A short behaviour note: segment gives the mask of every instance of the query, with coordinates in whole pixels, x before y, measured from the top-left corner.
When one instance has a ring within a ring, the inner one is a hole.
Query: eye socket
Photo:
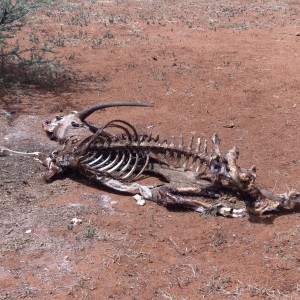
[[[72,121],[71,124],[73,127],[78,127],[81,125],[77,123],[78,122]]]
[[[63,119],[63,117],[59,115],[56,116],[56,121],[59,121]]]

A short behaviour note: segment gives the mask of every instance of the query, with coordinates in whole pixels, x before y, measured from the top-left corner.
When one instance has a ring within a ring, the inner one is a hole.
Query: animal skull
[[[69,138],[74,135],[85,136],[95,132],[99,129],[85,122],[85,119],[93,113],[93,112],[110,107],[125,106],[130,106],[151,107],[155,104],[148,104],[137,102],[108,102],[104,103],[97,104],[87,109],[80,112],[74,111],[67,115],[63,116],[58,115],[53,119],[44,121],[42,126],[48,137],[52,140],[58,141],[61,145]]]

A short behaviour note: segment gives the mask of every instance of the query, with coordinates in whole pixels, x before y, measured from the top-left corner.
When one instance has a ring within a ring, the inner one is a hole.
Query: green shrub
[[[50,87],[62,82],[60,81],[64,76],[64,65],[54,57],[55,53],[51,45],[41,43],[38,36],[30,33],[28,41],[29,46],[25,47],[20,45],[19,41],[15,37],[16,33],[22,28],[26,21],[25,16],[44,5],[42,1],[8,0],[0,0],[0,85],[5,86],[16,83],[25,84],[30,84]]]

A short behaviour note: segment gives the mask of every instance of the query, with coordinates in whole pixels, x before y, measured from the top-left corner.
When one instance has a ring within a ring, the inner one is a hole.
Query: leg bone
[[[3,147],[0,147],[0,156],[27,156],[32,157],[39,158],[42,153],[40,152],[31,152],[33,153],[22,152],[11,150],[7,148]]]
[[[245,213],[245,209],[235,209],[227,207],[220,203],[212,205],[207,203],[207,202],[196,199],[186,197],[174,194],[178,190],[166,187],[162,187],[158,189],[156,197],[152,199],[154,201],[165,206],[179,206],[189,208],[201,213],[206,214],[210,214],[208,213],[214,212],[223,216],[230,217],[243,217]]]

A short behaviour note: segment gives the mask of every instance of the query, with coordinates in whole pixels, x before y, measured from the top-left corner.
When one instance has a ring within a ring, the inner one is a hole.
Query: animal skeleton
[[[43,122],[43,128],[50,139],[58,142],[62,147],[49,155],[39,152],[29,153],[17,152],[0,146],[0,155],[4,156],[15,155],[25,155],[35,157],[48,167],[48,172],[43,178],[48,182],[54,180],[57,175],[70,169],[79,172],[88,178],[96,181],[114,190],[125,192],[139,192],[144,199],[153,201],[169,207],[178,206],[198,211],[204,213],[217,213],[224,216],[239,217],[244,215],[245,209],[241,208],[235,208],[225,203],[227,194],[241,199],[245,202],[249,212],[262,214],[267,211],[285,208],[291,208],[300,203],[300,194],[295,191],[280,195],[273,194],[256,184],[256,170],[255,165],[249,169],[238,167],[237,162],[239,151],[234,147],[223,155],[220,149],[220,138],[215,134],[212,138],[212,149],[208,151],[208,145],[206,140],[201,145],[201,141],[198,137],[194,145],[194,135],[190,138],[189,143],[185,146],[181,135],[178,142],[172,136],[169,140],[161,140],[160,138],[138,133],[131,124],[122,120],[113,120],[98,128],[86,122],[86,118],[96,111],[104,108],[118,106],[131,106],[150,107],[154,105],[134,102],[110,102],[95,105],[81,112],[74,111],[65,116],[57,116],[52,120]],[[141,184],[139,180],[150,174],[162,178],[165,182],[164,184],[149,186]]]

